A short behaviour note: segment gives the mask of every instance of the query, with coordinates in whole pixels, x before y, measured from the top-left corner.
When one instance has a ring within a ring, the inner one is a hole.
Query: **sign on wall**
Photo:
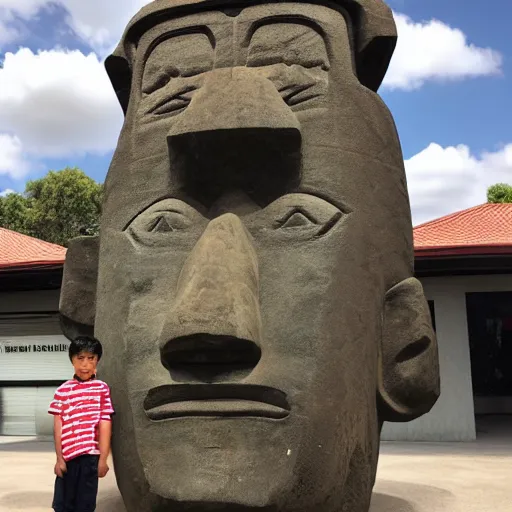
[[[11,339],[7,340],[2,340],[0,336],[0,353],[4,354],[48,352],[67,352],[70,345],[65,343],[55,344],[20,344],[18,342]]]
[[[62,335],[16,336],[0,336],[0,381],[22,381],[65,380],[72,377],[73,369],[68,356],[69,341]]]

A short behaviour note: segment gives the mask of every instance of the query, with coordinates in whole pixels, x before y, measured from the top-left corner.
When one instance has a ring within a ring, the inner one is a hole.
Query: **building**
[[[62,247],[11,231],[0,228],[0,435],[31,435],[52,433],[52,419],[47,413],[47,407],[56,387],[70,376],[70,365],[67,353],[69,343],[60,332],[58,317],[59,292],[66,250]]]
[[[438,441],[473,441],[477,435],[478,419],[484,415],[502,415],[512,428],[512,204],[485,204],[417,226],[414,231],[416,276],[422,281],[429,303],[439,343],[441,379],[441,396],[431,412],[415,421],[402,424],[385,424],[382,434],[383,440]],[[57,312],[65,249],[0,228],[0,434],[30,435],[51,433],[52,423],[46,410],[55,388],[71,375],[67,353],[68,342],[60,332]]]
[[[410,423],[385,425],[382,438],[390,440],[450,441],[474,441],[478,433],[479,420],[484,419],[486,426],[491,425],[485,415],[501,416],[501,426],[504,420],[512,433],[512,204],[484,204],[417,226],[414,231],[416,276],[422,281],[433,317],[439,345],[441,380],[441,397],[429,414]]]

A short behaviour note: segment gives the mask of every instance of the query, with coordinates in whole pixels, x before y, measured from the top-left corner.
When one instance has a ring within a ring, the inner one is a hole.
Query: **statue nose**
[[[292,181],[297,180],[300,169],[301,139],[300,124],[295,114],[283,99],[273,83],[253,69],[242,67],[228,69],[215,69],[207,76],[203,85],[195,94],[186,110],[174,119],[167,136],[170,164],[172,171],[183,185],[194,195],[207,193],[213,197],[225,188],[237,188],[252,190],[272,191],[281,196]]]
[[[175,304],[170,312],[160,338],[160,349],[162,364],[168,369],[175,380],[198,381],[219,381],[247,375],[257,364],[261,355],[261,319],[259,305],[259,281],[257,257],[249,235],[239,218],[229,212],[211,221],[184,264],[179,278]]]

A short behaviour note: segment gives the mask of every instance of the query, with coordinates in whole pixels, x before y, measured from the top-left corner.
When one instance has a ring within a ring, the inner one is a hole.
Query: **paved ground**
[[[451,444],[409,444],[387,443],[383,445],[371,512],[512,512],[512,431],[508,437],[481,438],[477,443]],[[52,443],[18,438],[0,438],[0,512],[49,512],[52,497],[54,453]],[[124,512],[112,472],[101,481],[97,512]]]

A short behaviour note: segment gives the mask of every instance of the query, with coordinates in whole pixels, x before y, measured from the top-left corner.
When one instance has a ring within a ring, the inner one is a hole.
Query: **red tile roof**
[[[65,259],[66,249],[58,245],[53,244],[28,236],[2,228],[0,228],[0,270],[4,271],[12,269],[31,268],[39,266],[63,265]]]
[[[483,255],[512,254],[512,204],[484,204],[425,223],[414,228],[415,257],[421,257],[467,255]]]

